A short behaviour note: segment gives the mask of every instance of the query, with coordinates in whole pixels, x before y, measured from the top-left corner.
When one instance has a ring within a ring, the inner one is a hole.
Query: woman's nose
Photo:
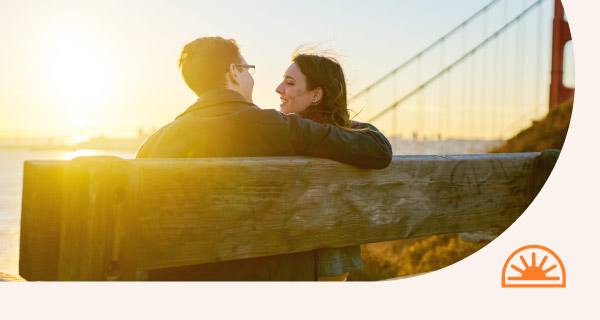
[[[283,94],[283,89],[282,91],[283,83],[283,82],[279,84],[276,88],[276,92],[280,94]]]

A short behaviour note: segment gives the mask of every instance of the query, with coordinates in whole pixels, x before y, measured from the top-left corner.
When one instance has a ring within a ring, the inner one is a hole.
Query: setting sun
[[[101,46],[97,45],[95,39],[89,35],[73,27],[65,26],[59,26],[50,30],[47,46],[49,61],[48,79],[52,94],[61,105],[72,110],[82,110],[97,107],[106,102],[113,92],[114,78],[110,70],[110,64],[103,52]]]

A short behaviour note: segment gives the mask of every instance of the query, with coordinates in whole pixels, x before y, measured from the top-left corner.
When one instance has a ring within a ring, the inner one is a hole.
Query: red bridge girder
[[[563,85],[564,48],[566,43],[572,39],[568,22],[564,18],[564,9],[560,0],[555,0],[554,16],[553,23],[552,57],[551,83],[549,93],[549,108],[550,110],[564,103],[573,99],[574,95],[574,88],[568,88]]]

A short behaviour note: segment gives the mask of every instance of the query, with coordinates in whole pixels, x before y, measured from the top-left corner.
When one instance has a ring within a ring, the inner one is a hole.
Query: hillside
[[[369,244],[361,246],[363,257],[363,270],[350,273],[348,280],[364,280],[368,281],[395,278],[437,270],[466,258],[486,245],[488,243],[473,243],[463,242],[458,234],[445,234],[433,236]],[[562,149],[569,125],[572,111],[572,102],[561,106],[549,112],[544,119],[533,122],[532,126],[522,131],[502,145],[489,151],[499,153],[524,152],[542,151],[546,149]]]
[[[494,148],[491,152],[498,153],[523,152],[540,152],[547,149],[561,149],[565,140],[569,125],[572,112],[572,101],[571,103],[560,106],[549,112],[545,118],[539,121],[534,121],[532,126],[522,131],[502,145],[498,148]]]

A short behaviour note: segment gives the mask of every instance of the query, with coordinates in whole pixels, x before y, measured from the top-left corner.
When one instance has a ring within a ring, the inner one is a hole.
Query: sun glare
[[[83,156],[94,156],[98,155],[98,152],[94,150],[82,149],[80,149],[75,151],[66,153],[63,158],[65,159],[63,160],[71,160],[78,157]]]
[[[83,142],[85,142],[90,140],[90,137],[85,135],[78,135],[70,139],[68,143],[71,145],[74,145]]]
[[[48,38],[48,51],[50,62],[49,78],[51,91],[60,104],[72,110],[83,110],[99,106],[106,102],[113,92],[113,78],[110,71],[110,65],[102,51],[102,47],[98,45],[93,37],[73,28],[62,26],[52,30]]]

